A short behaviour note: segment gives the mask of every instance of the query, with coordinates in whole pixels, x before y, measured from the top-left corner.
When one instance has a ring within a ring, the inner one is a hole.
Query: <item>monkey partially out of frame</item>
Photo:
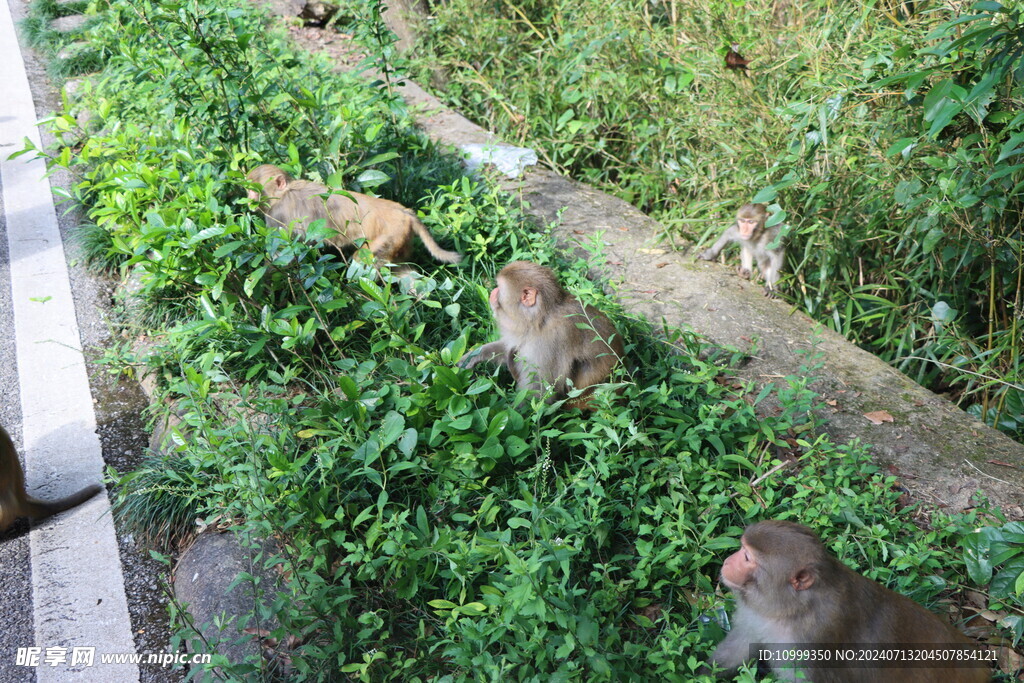
[[[905,648],[978,654],[977,644],[916,603],[852,571],[826,550],[817,535],[805,526],[790,522],[769,520],[748,527],[741,538],[741,549],[726,559],[721,571],[721,580],[733,593],[737,601],[732,630],[713,653],[711,663],[730,672],[752,660],[751,646],[826,652],[834,648],[892,649]],[[895,657],[887,659],[884,668],[864,660],[840,665],[823,657],[801,669],[807,680],[817,683],[977,683],[990,680],[990,671],[983,662],[952,658],[936,658],[920,661]],[[795,680],[796,669],[773,660],[773,673],[787,680]]]
[[[564,398],[571,388],[588,390],[573,400],[571,405],[589,409],[593,385],[605,382],[623,355],[623,344],[620,336],[608,318],[592,306],[584,306],[573,296],[564,290],[551,269],[529,262],[517,261],[508,264],[499,272],[489,300],[500,334],[500,339],[482,346],[460,363],[460,367],[471,368],[482,362],[492,360],[508,367],[519,389],[541,394],[552,387],[551,401]]]
[[[19,517],[29,517],[37,520],[42,519],[77,506],[103,490],[101,486],[96,484],[90,485],[71,495],[55,501],[42,501],[28,495],[26,491],[24,474],[11,438],[4,429],[0,426],[0,534],[4,533]]]
[[[741,263],[738,271],[741,276],[748,279],[752,276],[753,262],[757,261],[758,268],[765,283],[765,294],[773,297],[785,256],[785,245],[780,242],[775,248],[768,248],[778,237],[779,226],[765,227],[768,214],[765,205],[747,203],[739,209],[735,223],[727,229],[713,245],[697,257],[702,260],[715,260],[725,246],[733,242],[739,243],[741,251],[740,257]]]
[[[250,171],[246,179],[260,186],[262,190],[248,189],[249,200],[259,201],[269,225],[294,229],[304,235],[312,222],[323,219],[336,235],[324,241],[340,251],[354,245],[356,240],[365,239],[368,248],[378,260],[390,263],[403,263],[408,261],[412,251],[412,234],[418,235],[434,259],[447,263],[457,263],[462,259],[458,253],[442,249],[422,222],[408,209],[399,203],[354,192],[334,193],[324,185],[311,181],[293,179],[283,169],[266,163]]]

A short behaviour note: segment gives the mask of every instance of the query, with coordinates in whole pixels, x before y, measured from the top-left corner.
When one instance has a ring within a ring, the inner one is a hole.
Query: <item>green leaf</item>
[[[395,411],[389,411],[386,415],[382,423],[381,429],[382,435],[382,446],[385,447],[396,441],[405,427],[405,418],[399,413]]]
[[[367,166],[367,167],[386,162],[399,157],[400,155],[396,152],[391,151],[379,154],[378,154],[362,163],[362,165]]]
[[[370,169],[361,173],[356,179],[359,184],[365,188],[370,188],[378,186],[391,180],[390,176],[383,172],[375,169]]]
[[[937,301],[932,308],[931,314],[933,322],[941,324],[947,324],[954,321],[958,312],[957,310],[949,306],[947,302],[943,301]]]
[[[220,259],[232,253],[245,244],[245,241],[233,241],[223,245],[214,251],[214,257]]]
[[[471,602],[465,604],[458,608],[459,612],[464,614],[477,615],[483,614],[487,612],[487,607],[483,603],[477,602]]]
[[[889,147],[885,153],[888,158],[899,154],[903,154],[905,158],[913,148],[918,144],[918,137],[905,137],[898,140]]]
[[[992,576],[993,568],[989,561],[989,541],[988,534],[984,532],[977,532],[966,536],[962,543],[964,559],[967,570],[972,582],[978,586],[984,586],[988,584]]]
[[[922,249],[926,254],[931,253],[940,240],[946,235],[943,230],[939,228],[931,228],[922,240]]]
[[[414,429],[411,428],[407,429],[399,440],[397,445],[401,453],[407,457],[410,457],[416,448],[418,440],[418,432]]]

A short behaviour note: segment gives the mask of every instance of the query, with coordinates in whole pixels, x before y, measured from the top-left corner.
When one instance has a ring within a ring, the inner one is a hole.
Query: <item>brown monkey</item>
[[[743,204],[738,212],[736,222],[729,227],[713,245],[697,257],[703,260],[715,260],[725,246],[732,242],[739,242],[741,249],[741,264],[737,272],[743,277],[749,279],[752,274],[753,263],[756,258],[761,275],[765,281],[765,293],[770,296],[774,294],[785,255],[785,245],[781,242],[774,248],[767,247],[778,237],[779,227],[766,228],[767,212],[765,204]]]
[[[5,532],[15,521],[18,517],[27,517],[41,519],[77,506],[104,489],[100,486],[95,484],[85,487],[76,493],[56,501],[49,502],[37,500],[26,493],[24,474],[11,438],[4,429],[0,426],[0,533]]]
[[[826,551],[818,536],[808,528],[795,523],[771,520],[748,526],[741,539],[741,549],[726,559],[721,572],[721,581],[735,594],[736,604],[732,631],[718,646],[710,661],[729,671],[751,660],[750,644],[773,644],[772,649],[784,649],[787,643],[797,650],[816,649],[816,645],[834,650],[873,648],[914,648],[923,652],[977,649],[977,644],[918,604],[854,572]],[[837,665],[830,659],[828,669],[820,661],[802,669],[808,681],[836,683],[979,683],[990,679],[990,671],[982,664],[973,667],[963,662],[936,659],[913,662],[889,659],[886,667],[867,668],[872,664],[858,661]],[[794,669],[773,662],[776,674],[795,676]]]
[[[365,238],[367,246],[377,259],[392,263],[407,262],[412,250],[412,233],[416,232],[434,258],[447,263],[457,263],[462,259],[459,254],[441,248],[421,221],[408,209],[399,203],[358,193],[335,194],[325,186],[317,182],[293,179],[279,167],[267,164],[259,166],[247,174],[247,179],[260,186],[262,191],[248,189],[249,200],[264,201],[264,210],[268,224],[280,227],[291,227],[304,235],[312,221],[323,219],[338,234],[324,241],[340,251],[354,244],[355,240]]]
[[[500,340],[484,345],[460,363],[460,367],[471,368],[481,362],[492,360],[507,366],[515,379],[517,388],[543,393],[548,385],[553,387],[553,400],[567,396],[570,381],[573,388],[584,389],[606,381],[623,353],[623,342],[609,319],[594,307],[581,305],[578,300],[563,289],[551,269],[530,262],[516,261],[505,266],[496,277],[497,285],[491,292],[489,300],[500,334]],[[592,390],[588,390],[573,401],[573,405],[589,409]]]

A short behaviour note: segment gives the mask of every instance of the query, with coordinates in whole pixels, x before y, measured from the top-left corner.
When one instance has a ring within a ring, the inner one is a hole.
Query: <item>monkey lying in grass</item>
[[[336,234],[324,241],[340,251],[354,245],[356,240],[365,239],[368,248],[378,260],[390,263],[402,263],[408,261],[412,251],[412,235],[416,233],[434,258],[445,263],[457,263],[462,259],[458,253],[442,249],[422,222],[408,209],[399,203],[354,192],[338,193],[319,183],[294,179],[277,166],[266,164],[249,171],[247,179],[262,189],[248,189],[248,199],[260,202],[268,224],[279,227],[289,227],[304,235],[314,221],[324,220]]]

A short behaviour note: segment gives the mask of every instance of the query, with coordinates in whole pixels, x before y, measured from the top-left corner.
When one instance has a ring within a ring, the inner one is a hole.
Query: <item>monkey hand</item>
[[[482,350],[478,348],[472,351],[471,351],[457,363],[457,367],[464,369],[470,369],[487,359],[479,352]]]
[[[715,254],[713,249],[708,249],[698,254],[696,258],[700,260],[710,261],[716,258],[717,254]]]
[[[772,299],[777,298],[777,291],[770,285],[765,285],[764,290],[764,294],[767,298]]]
[[[752,275],[751,270],[746,268],[740,267],[738,271],[739,276],[745,279],[751,279]]]

